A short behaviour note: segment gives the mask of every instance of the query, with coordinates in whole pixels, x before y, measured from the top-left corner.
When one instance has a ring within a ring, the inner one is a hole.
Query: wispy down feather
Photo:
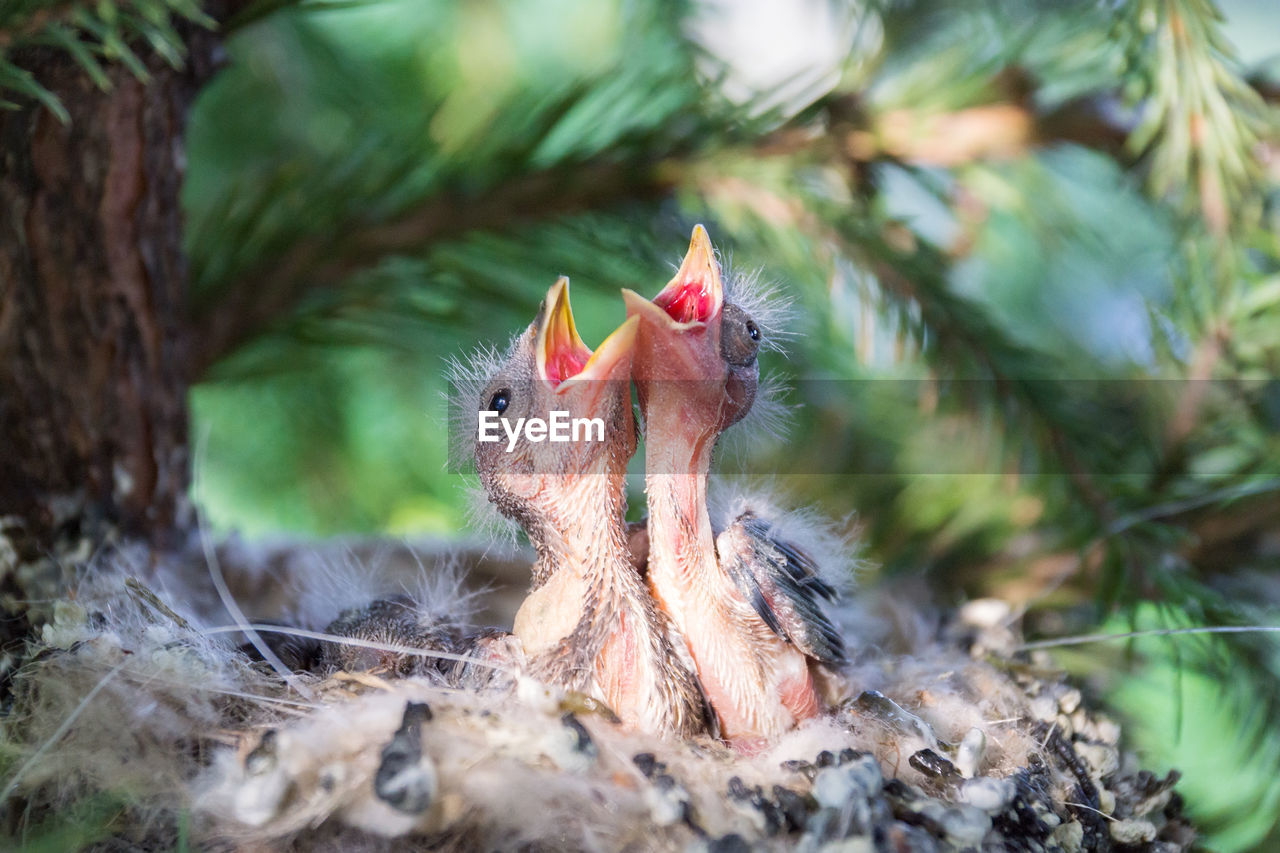
[[[993,823],[1018,798],[1062,827],[1089,821],[1101,776],[1119,767],[1115,726],[1079,710],[1079,696],[1059,681],[1017,676],[970,657],[955,645],[926,638],[899,648],[902,656],[865,655],[847,667],[853,689],[835,715],[803,725],[754,758],[735,754],[706,739],[689,744],[624,731],[591,704],[520,677],[508,688],[456,691],[419,677],[388,681],[362,674],[309,680],[317,701],[301,702],[275,677],[202,625],[199,613],[131,593],[117,566],[98,566],[80,602],[59,602],[38,653],[19,676],[14,711],[3,723],[6,749],[21,765],[10,785],[31,803],[58,804],[107,791],[129,810],[134,840],[166,848],[178,843],[179,814],[193,814],[186,836],[198,845],[236,844],[299,849],[378,849],[377,838],[395,838],[408,849],[507,849],[527,844],[570,849],[679,849],[732,834],[763,850],[819,845],[871,832],[919,834],[921,843],[970,846],[1020,830],[1026,816]],[[1138,783],[1128,770],[1107,777],[1119,810],[1140,808],[1164,782]],[[1093,745],[1078,755],[1059,734],[1073,731]],[[1148,809],[1143,817],[1174,828],[1177,819]],[[914,809],[931,809],[947,821],[924,823]],[[160,572],[182,574],[193,566],[171,561]],[[891,796],[882,784],[889,776],[902,780]],[[864,617],[882,608],[865,602]],[[1055,729],[1037,720],[1054,715]]]

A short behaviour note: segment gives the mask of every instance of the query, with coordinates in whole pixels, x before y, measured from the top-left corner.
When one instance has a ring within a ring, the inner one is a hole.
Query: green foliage
[[[17,108],[12,96],[38,101],[64,122],[70,119],[56,97],[27,69],[20,66],[24,49],[45,47],[67,52],[98,89],[109,89],[110,81],[104,66],[118,62],[143,81],[149,76],[140,52],[152,52],[176,68],[183,61],[184,46],[172,23],[174,15],[207,27],[214,25],[195,0],[97,0],[93,3],[70,0],[12,0],[0,5],[0,107]]]
[[[797,408],[788,441],[753,449],[751,470],[770,470],[798,501],[857,516],[881,572],[928,572],[938,596],[1001,594],[1029,607],[1029,624],[1050,631],[1148,623],[1152,597],[1171,624],[1241,624],[1265,615],[1238,607],[1243,573],[1275,570],[1264,548],[1277,496],[1277,240],[1263,212],[1276,191],[1256,153],[1278,139],[1273,115],[1234,62],[1215,10],[1203,3],[1140,1],[1113,12],[1102,4],[893,4],[882,10],[850,10],[859,54],[815,100],[764,110],[725,102],[716,86],[742,60],[648,4],[429,4],[408,17],[394,1],[336,13],[285,12],[233,41],[233,66],[207,92],[193,128],[189,242],[203,311],[216,312],[245,280],[293,307],[267,334],[220,363],[195,398],[197,419],[209,430],[205,507],[220,525],[249,529],[455,531],[463,521],[454,475],[445,473],[440,368],[444,356],[518,332],[555,274],[570,274],[587,340],[598,340],[618,321],[617,286],[655,291],[695,220],[705,220],[738,269],[762,269],[797,301],[802,322],[787,358],[768,365],[790,379]],[[1244,849],[1275,825],[1276,713],[1280,699],[1271,640],[1216,639],[1208,656],[1178,640],[1148,641],[1125,657],[1079,655],[1102,695],[1130,716],[1130,732],[1153,761],[1196,769],[1189,803],[1224,849]],[[1202,729],[1226,726],[1248,788],[1223,795]],[[1011,115],[1031,125],[994,157],[935,120],[976,119],[989,138],[1008,132]],[[1176,676],[1183,708],[1162,716],[1142,709]],[[540,208],[515,191],[532,176],[552,183]],[[1211,709],[1203,698],[1240,671],[1249,671],[1251,689],[1222,691]],[[599,196],[573,178],[582,173],[613,188]],[[765,90],[760,103],[789,103]]]
[[[1119,710],[1146,723],[1131,730],[1133,744],[1158,772],[1176,769],[1184,776],[1178,788],[1208,824],[1221,828],[1213,840],[1217,849],[1271,849],[1262,839],[1275,837],[1275,812],[1280,800],[1280,780],[1274,770],[1280,760],[1280,744],[1274,736],[1272,719],[1258,712],[1253,693],[1257,684],[1239,677],[1242,666],[1239,646],[1214,637],[1188,636],[1176,643],[1160,638],[1147,638],[1101,650],[1096,646],[1064,654],[1061,659],[1082,674],[1094,678]],[[1142,603],[1122,619],[1112,619],[1103,630],[1119,631],[1181,628],[1201,622],[1197,615],[1176,607]],[[1263,656],[1250,659],[1248,671],[1280,676],[1280,659],[1273,644],[1257,644]],[[1255,612],[1252,616],[1266,622],[1266,614]]]
[[[80,799],[26,829],[18,841],[20,853],[57,853],[87,849],[110,839],[121,828],[117,825],[129,804],[128,798],[118,793],[103,793]]]
[[[821,6],[827,25],[774,26],[763,54],[744,47],[733,6],[555,0],[468,3],[373,0],[364,3],[256,4],[238,20],[228,67],[203,94],[188,134],[187,238],[206,380],[193,394],[196,446],[205,456],[201,504],[218,527],[249,532],[458,532],[464,504],[445,462],[442,360],[482,342],[502,343],[526,324],[555,275],[571,275],[584,338],[598,342],[621,318],[617,287],[656,292],[698,220],[741,270],[760,269],[795,299],[800,320],[786,356],[765,364],[792,382],[790,438],[752,449],[750,469],[773,472],[795,501],[856,518],[881,573],[925,573],[940,602],[997,594],[1025,609],[1033,633],[1085,633],[1101,627],[1275,622],[1280,502],[1280,244],[1274,71],[1234,58],[1235,14],[1280,25],[1274,6],[1236,2],[1225,20],[1208,0],[916,2]],[[1126,720],[1146,760],[1187,770],[1184,790],[1218,850],[1242,850],[1276,836],[1280,690],[1274,637],[1230,636],[1207,641],[1155,638],[1115,655],[1092,646],[1059,654]],[[45,101],[39,83],[3,59],[36,38],[62,47],[100,84],[103,63],[151,40],[172,61],[178,46],[136,27],[193,11],[175,3],[43,3],[9,4],[0,15],[0,87]],[[731,83],[787,51],[800,59],[752,97],[730,96]],[[828,29],[835,59],[815,69]]]
[[[1133,152],[1151,152],[1150,177],[1153,193],[1177,197],[1185,207],[1198,208],[1211,229],[1220,233],[1233,226],[1243,228],[1261,214],[1260,200],[1253,189],[1261,175],[1254,148],[1269,122],[1275,121],[1258,92],[1240,75],[1231,47],[1221,32],[1221,16],[1212,0],[1145,1],[1128,4],[1130,85],[1128,95],[1143,100],[1143,117],[1128,141]]]

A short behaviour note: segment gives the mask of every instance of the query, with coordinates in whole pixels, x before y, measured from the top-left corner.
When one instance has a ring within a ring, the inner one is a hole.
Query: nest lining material
[[[1180,816],[1173,775],[1159,780],[1118,749],[1119,727],[1084,707],[1080,696],[1044,660],[1001,656],[1016,641],[999,606],[989,602],[962,609],[949,633],[929,629],[927,619],[891,597],[865,591],[839,613],[859,651],[847,671],[848,696],[835,713],[800,727],[757,755],[740,755],[709,739],[676,743],[621,730],[591,699],[557,692],[513,671],[447,678],[429,666],[406,678],[338,671],[303,675],[304,697],[224,633],[211,633],[210,596],[178,581],[195,573],[180,560],[159,563],[143,584],[132,577],[139,564],[121,549],[82,574],[73,597],[53,603],[28,662],[18,674],[2,737],[11,761],[5,795],[35,813],[107,792],[130,804],[122,834],[164,846],[185,820],[200,844],[296,849],[409,847],[467,849],[876,849],[1189,850],[1194,834]],[[425,622],[437,624],[463,605],[447,601],[458,584],[440,583],[411,590]],[[286,593],[259,598],[279,609],[276,619],[302,625],[329,606]],[[342,569],[303,561],[303,578],[325,575],[330,589],[357,594],[334,579]],[[260,566],[238,579],[258,589],[271,585]]]

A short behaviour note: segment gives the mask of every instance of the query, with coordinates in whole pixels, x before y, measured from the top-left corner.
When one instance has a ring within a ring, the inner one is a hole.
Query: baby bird
[[[802,548],[774,539],[768,522],[745,510],[716,537],[707,508],[707,476],[718,435],[742,418],[754,403],[759,377],[757,357],[764,331],[743,308],[726,297],[718,264],[705,228],[696,226],[688,253],[673,280],[651,301],[624,289],[629,320],[640,320],[633,371],[646,430],[646,488],[649,508],[647,577],[653,595],[687,642],[700,680],[727,740],[748,751],[820,712],[822,704],[814,680],[816,665],[837,666],[845,661],[841,636],[819,607],[819,599],[833,599],[836,591],[817,575],[815,565]]]
[[[568,280],[563,277],[551,287],[534,323],[516,340],[480,392],[469,400],[475,429],[481,416],[504,421],[500,442],[482,441],[476,428],[475,463],[487,495],[499,510],[524,528],[537,553],[531,592],[518,610],[513,631],[522,644],[532,673],[548,683],[599,697],[627,724],[655,734],[690,735],[707,730],[708,716],[697,679],[670,642],[666,617],[659,611],[630,562],[625,525],[625,469],[638,443],[629,380],[638,320],[627,320],[592,353],[577,334],[569,301]],[[536,441],[528,431],[508,450],[507,431],[535,417],[550,421],[553,412],[568,412],[568,419],[600,419],[604,429],[567,442]]]
[[[325,633],[336,637],[360,641],[361,645],[349,645],[337,640],[317,643],[322,669],[328,671],[365,672],[396,677],[431,674],[450,686],[474,689],[509,683],[504,674],[518,666],[519,652],[509,633],[495,628],[470,629],[432,619],[410,595],[394,595],[345,610],[325,628]],[[416,649],[429,654],[413,655],[402,649]],[[291,658],[281,655],[288,665]],[[444,652],[439,657],[431,652]]]

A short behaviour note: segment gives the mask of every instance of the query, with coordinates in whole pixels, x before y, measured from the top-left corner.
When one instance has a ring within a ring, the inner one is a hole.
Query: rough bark
[[[35,541],[47,541],[61,524],[89,517],[159,543],[172,530],[183,506],[188,482],[186,397],[190,335],[185,306],[186,264],[182,253],[179,191],[184,171],[183,134],[187,113],[200,86],[211,75],[218,46],[215,34],[189,27],[187,66],[175,70],[154,57],[148,60],[152,79],[142,83],[119,65],[110,69],[111,90],[100,92],[65,52],[44,49],[23,55],[20,62],[60,99],[72,117],[67,125],[36,104],[0,114],[0,516],[17,516]]]

